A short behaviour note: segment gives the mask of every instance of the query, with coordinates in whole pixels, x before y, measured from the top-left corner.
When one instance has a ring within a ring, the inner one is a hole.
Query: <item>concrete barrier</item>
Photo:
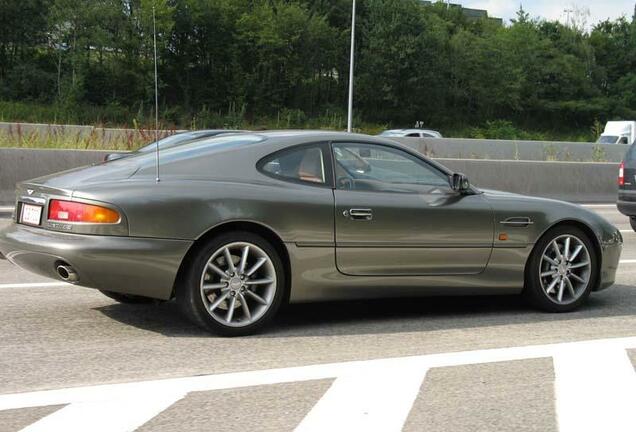
[[[555,162],[459,159],[437,159],[455,172],[464,172],[475,186],[524,194],[588,203],[614,202],[617,194],[616,180],[618,171],[618,164],[612,163]],[[64,170],[101,161],[108,152],[100,151],[21,149],[0,148],[0,204],[6,205],[14,202],[15,183]]]
[[[629,146],[573,142],[521,141],[445,138],[441,139],[421,138],[393,138],[397,141],[433,158],[467,159],[508,160],[553,161],[617,162],[622,161]]]
[[[76,150],[21,149],[7,148],[0,148],[0,204],[9,204],[14,202],[15,198],[14,192],[16,183],[30,179],[102,161],[108,152],[100,151]]]
[[[473,185],[486,189],[494,189],[534,196],[546,197],[580,203],[611,203],[616,201],[617,191],[618,163],[550,162],[526,161],[509,161],[438,159],[439,162],[456,172],[461,172],[467,175]]]
[[[430,157],[439,158],[463,159],[513,160],[559,161],[612,162],[621,162],[628,147],[624,145],[608,145],[591,143],[507,140],[471,139],[447,138],[440,139],[424,138],[393,138],[394,140],[411,147]],[[0,134],[25,137],[29,140],[39,139],[45,141],[62,136],[78,142],[91,141],[92,147],[103,148],[134,148],[134,145],[152,141],[154,136],[154,130],[104,128],[76,125],[53,125],[45,124],[0,122]],[[177,132],[173,130],[163,130],[158,132],[161,137]]]
[[[46,142],[69,141],[75,143],[80,147],[87,142],[91,143],[91,147],[104,148],[121,148],[133,149],[142,144],[154,141],[155,130],[147,129],[123,129],[76,125],[56,125],[29,123],[16,123],[0,122],[0,132],[8,142],[21,141],[33,141]],[[181,131],[171,130],[157,130],[157,136],[162,138]]]

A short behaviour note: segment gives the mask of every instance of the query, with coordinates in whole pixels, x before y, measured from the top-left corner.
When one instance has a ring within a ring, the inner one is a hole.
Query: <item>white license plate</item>
[[[42,207],[40,206],[26,204],[22,204],[20,222],[24,224],[33,225],[40,225],[42,212]]]

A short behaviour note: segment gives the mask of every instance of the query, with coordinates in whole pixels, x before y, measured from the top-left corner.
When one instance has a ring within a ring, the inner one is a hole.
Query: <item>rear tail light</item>
[[[625,184],[624,172],[625,164],[624,162],[620,162],[622,163],[619,166],[618,186],[624,186]]]
[[[52,221],[67,222],[100,223],[118,223],[120,220],[120,215],[117,211],[107,208],[95,205],[91,205],[77,202],[58,200],[51,200],[49,204],[48,219]]]

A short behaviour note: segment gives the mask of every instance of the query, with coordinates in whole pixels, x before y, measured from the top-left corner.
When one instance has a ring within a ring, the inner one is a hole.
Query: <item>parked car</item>
[[[617,205],[618,210],[623,214],[629,217],[631,226],[636,232],[636,143],[630,146],[624,158],[619,167],[618,185],[619,187]]]
[[[631,145],[636,139],[636,121],[608,121],[604,130],[604,131],[597,141],[600,144],[627,144]]]
[[[482,294],[521,294],[539,308],[555,313],[577,309],[591,293],[613,285],[623,242],[620,232],[599,215],[570,203],[478,189],[465,177],[392,140],[356,134],[288,131],[227,135],[164,149],[161,159],[161,182],[155,181],[155,159],[153,153],[140,152],[123,159],[31,180],[18,185],[15,221],[0,232],[0,252],[14,264],[38,274],[96,289],[123,303],[152,300],[175,299],[186,316],[203,328],[222,335],[252,334],[270,321],[283,303],[409,296]]]
[[[158,143],[160,151],[197,140],[216,136],[224,134],[242,133],[246,131],[218,129],[216,130],[202,130],[183,132],[174,134],[159,140],[159,141],[154,141],[138,149],[136,152],[143,153],[155,151]],[[118,152],[109,154],[105,157],[104,161],[110,161],[127,157],[135,153],[132,152]]]
[[[431,138],[442,138],[442,133],[433,130],[421,129],[396,129],[394,130],[389,130],[382,132],[379,136],[390,138],[403,137]]]

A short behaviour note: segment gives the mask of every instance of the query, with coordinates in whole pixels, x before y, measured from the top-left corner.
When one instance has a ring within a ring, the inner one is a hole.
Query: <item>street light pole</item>
[[[353,97],[354,75],[354,64],[355,42],[355,32],[356,10],[356,0],[353,0],[352,13],[351,38],[350,66],[349,83],[348,115],[348,125],[347,130],[350,134],[353,129],[352,122],[353,124]]]

